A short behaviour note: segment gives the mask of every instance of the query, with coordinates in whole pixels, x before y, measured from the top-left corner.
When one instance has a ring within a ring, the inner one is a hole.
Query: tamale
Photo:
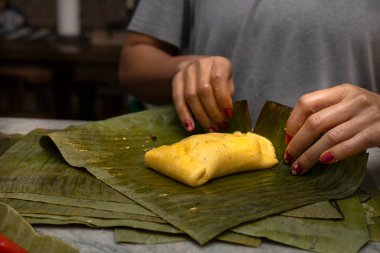
[[[272,143],[264,137],[251,133],[242,133],[238,131],[232,134],[226,133],[210,133],[193,135],[171,145],[164,145],[153,149],[145,153],[144,160],[147,166],[161,173],[190,186],[199,186],[204,184],[214,178],[245,171],[265,169],[272,167],[278,163]]]

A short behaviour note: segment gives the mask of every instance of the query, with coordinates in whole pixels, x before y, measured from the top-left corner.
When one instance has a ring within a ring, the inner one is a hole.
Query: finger
[[[232,80],[232,67],[231,63],[227,60],[223,58],[219,60],[215,61],[212,67],[210,77],[210,81],[211,81],[216,100],[220,113],[224,112],[224,113],[228,119],[231,119],[233,114],[232,95],[231,90],[234,91],[234,86]]]
[[[317,112],[340,102],[343,98],[342,92],[343,86],[338,86],[331,88],[317,91],[304,95],[298,100],[296,105],[290,115],[287,122],[286,126],[287,142],[298,132],[305,122],[309,117],[311,115]]]
[[[193,118],[184,98],[184,85],[183,74],[184,73],[180,72],[174,76],[172,83],[172,96],[176,111],[182,124],[187,131],[191,132],[195,129],[194,125],[195,126]]]
[[[197,89],[200,100],[208,115],[212,122],[218,125],[219,129],[227,129],[229,125],[225,122],[223,114],[219,108],[216,102],[213,86],[210,78],[212,74],[211,73],[212,68],[210,64],[200,62],[197,66],[198,78],[197,85]]]
[[[343,160],[349,157],[360,153],[364,151],[368,148],[376,147],[380,140],[380,125],[376,127],[367,128],[346,141],[342,142],[337,145],[326,151],[320,156],[319,160],[321,163],[328,164]]]
[[[196,81],[197,83],[197,72],[193,64],[188,66],[184,72],[184,82],[185,99],[192,113],[204,130],[210,132],[216,132],[217,130],[216,126],[214,125],[212,121],[208,116],[198,96]]]
[[[352,119],[332,129],[327,132],[317,141],[311,146],[301,155],[298,158],[293,164],[291,168],[292,173],[296,175],[305,173],[313,166],[319,161],[321,161],[321,154],[325,152],[335,146],[353,137],[359,131],[365,129],[366,124],[359,119]],[[335,157],[331,157],[332,154],[327,154],[323,159],[332,159]]]
[[[292,159],[298,157],[316,140],[325,132],[347,121],[355,115],[356,111],[351,109],[355,107],[355,101],[347,101],[347,102],[336,104],[327,108],[310,115],[300,129],[296,134],[288,145],[285,152],[284,159],[285,163],[290,163]]]

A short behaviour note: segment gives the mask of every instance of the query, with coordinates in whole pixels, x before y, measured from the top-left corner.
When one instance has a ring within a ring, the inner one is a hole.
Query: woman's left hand
[[[380,95],[350,84],[343,84],[332,88],[321,90],[304,95],[299,99],[287,122],[286,131],[286,140],[287,146],[284,157],[284,162],[290,164],[292,163],[291,172],[296,175],[305,173],[315,164],[319,162],[327,164],[333,163],[364,151],[368,148],[375,147],[380,147]]]

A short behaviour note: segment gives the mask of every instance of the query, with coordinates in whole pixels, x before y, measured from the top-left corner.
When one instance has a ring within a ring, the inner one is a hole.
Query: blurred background
[[[23,117],[98,120],[126,113],[134,109],[132,103],[125,92],[119,87],[118,78],[118,66],[119,58],[126,31],[126,27],[139,0],[7,0],[0,0],[0,117]]]

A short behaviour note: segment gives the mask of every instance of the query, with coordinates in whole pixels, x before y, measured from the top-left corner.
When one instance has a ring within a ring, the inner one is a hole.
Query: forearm
[[[121,83],[129,93],[146,102],[157,104],[163,104],[171,102],[171,81],[177,70],[178,64],[196,57],[191,55],[178,56],[174,56],[160,49],[147,44],[138,44],[125,47],[121,56],[119,73]]]

